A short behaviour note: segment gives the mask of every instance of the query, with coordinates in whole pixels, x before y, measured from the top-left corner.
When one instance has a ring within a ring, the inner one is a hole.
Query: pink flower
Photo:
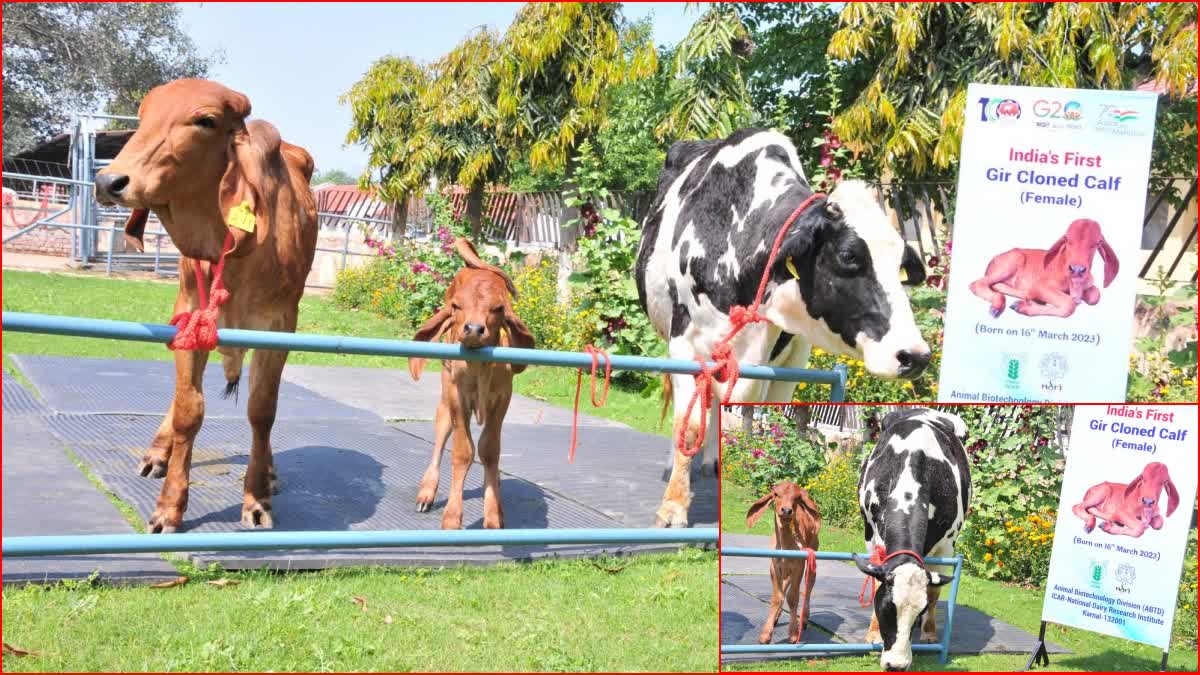
[[[752,456],[756,459],[761,458],[764,454],[762,450],[760,449],[754,449],[752,452]]]
[[[432,269],[424,262],[419,261],[412,265],[411,269],[414,274],[418,274],[428,272]]]
[[[827,155],[821,158],[820,162],[820,166],[827,167],[831,166],[832,162],[832,157]]]

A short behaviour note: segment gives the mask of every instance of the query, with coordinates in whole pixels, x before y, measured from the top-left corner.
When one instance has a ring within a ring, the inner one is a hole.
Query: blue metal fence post
[[[956,558],[947,609],[945,625],[939,658],[939,663],[943,664],[947,663],[949,651],[958,590],[961,577],[963,561],[963,554],[958,554]]]
[[[837,376],[837,380],[831,384],[830,401],[838,403],[845,401],[846,388],[848,377],[848,367],[844,364],[838,363],[833,366],[833,371]]]

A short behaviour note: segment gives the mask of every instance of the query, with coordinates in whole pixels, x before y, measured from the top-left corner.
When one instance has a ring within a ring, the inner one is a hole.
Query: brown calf
[[[806,491],[788,480],[778,484],[767,494],[752,504],[747,514],[747,527],[752,528],[762,515],[770,503],[774,502],[774,526],[771,537],[771,548],[781,550],[818,549],[821,518],[818,508]],[[772,583],[772,595],[769,612],[759,637],[759,644],[769,643],[782,609],[782,603],[786,594],[790,615],[788,641],[797,644],[809,615],[809,601],[815,582],[815,562],[797,558],[771,558],[770,575]],[[801,607],[799,594],[802,580],[805,586],[805,599]]]
[[[460,529],[462,525],[463,490],[465,479],[476,453],[470,425],[472,415],[482,426],[477,453],[485,471],[483,525],[487,528],[503,528],[503,516],[498,465],[502,424],[511,399],[513,374],[524,372],[526,365],[443,360],[441,375],[442,394],[435,416],[435,436],[431,461],[422,479],[416,501],[418,511],[429,511],[435,499],[439,482],[442,451],[451,433],[452,482],[441,525],[443,529]],[[456,274],[446,292],[444,306],[417,331],[413,340],[456,342],[471,349],[487,346],[535,347],[534,337],[512,308],[517,293],[511,280],[501,269],[480,260],[472,244],[464,238],[455,240],[455,249],[467,265]],[[424,359],[409,359],[410,374],[418,380],[424,364]]]
[[[218,260],[228,231],[234,242],[222,275],[231,297],[221,310],[219,327],[295,332],[298,306],[314,256],[318,229],[315,203],[308,182],[313,170],[313,159],[303,148],[283,142],[274,126],[262,121],[245,122],[251,108],[248,98],[213,81],[179,80],[152,89],[140,104],[138,129],[111,164],[96,175],[96,197],[103,204],[118,204],[134,209],[126,225],[126,238],[140,250],[148,211],[154,211],[181,253],[176,313],[198,309],[196,265],[209,285],[212,264]],[[176,350],[176,386],[172,403],[138,469],[142,476],[166,477],[147,530],[154,533],[177,531],[187,507],[192,447],[205,415],[202,379],[209,352]],[[248,413],[253,435],[245,481],[241,523],[247,527],[272,528],[271,500],[275,479],[270,440],[286,351],[254,350]],[[221,348],[228,395],[237,389],[246,349]],[[253,216],[253,233],[227,225],[232,210],[245,202]]]
[[[1157,462],[1153,462],[1146,465],[1140,475],[1128,484],[1108,482],[1097,484],[1087,490],[1081,502],[1075,505],[1072,510],[1085,523],[1085,532],[1090,533],[1095,527],[1098,519],[1102,520],[1101,529],[1111,535],[1126,535],[1136,538],[1141,536],[1147,528],[1161,529],[1165,518],[1159,511],[1159,499],[1164,489],[1168,495],[1167,518],[1175,511],[1180,501],[1178,490],[1169,477],[1167,465]]]
[[[1048,249],[1012,249],[993,258],[986,269],[984,276],[970,284],[971,292],[990,303],[992,317],[997,317],[1004,311],[1007,295],[1018,299],[1011,306],[1018,313],[1029,316],[1046,315],[1065,317],[1072,315],[1080,301],[1094,306],[1100,300],[1100,289],[1096,286],[1091,273],[1095,254],[1099,253],[1104,263],[1104,288],[1109,286],[1119,271],[1119,262],[1113,250],[1106,241],[1097,222],[1089,219],[1079,219],[1070,224],[1065,234]]]

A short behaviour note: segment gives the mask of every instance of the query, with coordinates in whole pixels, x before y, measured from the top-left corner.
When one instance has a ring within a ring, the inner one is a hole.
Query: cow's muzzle
[[[913,379],[919,376],[929,364],[932,358],[932,351],[919,351],[901,350],[895,355],[899,366],[897,373],[900,378]]]
[[[101,204],[112,205],[120,202],[123,193],[128,186],[130,181],[129,176],[122,174],[113,174],[99,173],[95,179],[95,186],[96,198]]]

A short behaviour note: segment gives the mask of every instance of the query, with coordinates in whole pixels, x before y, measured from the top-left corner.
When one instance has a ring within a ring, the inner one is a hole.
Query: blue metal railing
[[[864,653],[882,651],[883,645],[870,643],[807,643],[803,644],[787,644],[745,645],[721,644],[721,654],[798,653]],[[938,557],[925,558],[925,564],[953,566],[953,573],[947,605],[946,617],[941,642],[937,644],[915,643],[911,645],[913,653],[938,653],[940,663],[947,663],[959,584],[962,570],[963,556],[959,555],[952,558]],[[768,558],[807,558],[807,552],[796,550],[759,549],[739,547],[721,547],[721,556]],[[853,554],[848,552],[836,552],[816,551],[817,560],[853,561]]]
[[[16,557],[83,554],[184,551],[308,549],[432,546],[590,544],[716,543],[718,530],[711,528],[688,529],[583,529],[432,531],[379,531],[186,533],[154,538],[136,534],[106,535],[10,537],[3,538],[3,555]],[[361,354],[510,363],[590,369],[593,358],[584,353],[498,347],[467,349],[459,345],[397,340],[228,329],[218,331],[218,343],[226,346],[348,354]],[[176,327],[165,325],[3,311],[0,320],[4,331],[167,343],[175,336]],[[798,381],[830,385],[832,401],[844,400],[847,371],[840,365],[831,371],[772,367],[747,364],[741,366],[741,376],[750,379]],[[695,361],[615,355],[611,357],[613,370],[698,374],[701,368]]]
[[[236,329],[219,329],[218,342],[224,346],[346,354],[358,354],[509,363],[591,369],[592,357],[585,353],[503,347],[466,348],[462,345],[372,338],[273,332]],[[33,333],[165,343],[174,338],[177,328],[169,325],[59,316],[17,312],[2,312],[3,330]],[[840,364],[830,371],[740,364],[740,377],[751,379],[806,382],[831,386],[830,401],[844,401],[847,370]],[[696,361],[621,355],[611,355],[612,370],[622,370],[693,375],[700,373],[700,365]]]
[[[361,531],[230,532],[173,534],[166,536],[148,536],[141,534],[43,536],[3,537],[2,555],[8,557],[160,552],[380,548],[385,547],[592,544],[716,543],[717,528],[662,529],[646,528],[612,529],[557,529]]]

